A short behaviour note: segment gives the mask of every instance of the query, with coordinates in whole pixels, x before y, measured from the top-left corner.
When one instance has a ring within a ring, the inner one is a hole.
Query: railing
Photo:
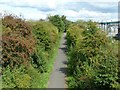
[[[98,23],[99,27],[103,30],[107,32],[106,33],[109,35],[107,36],[115,36],[115,35],[119,33],[117,32],[120,32],[119,28],[120,24],[120,21],[115,21],[113,22],[102,22]]]

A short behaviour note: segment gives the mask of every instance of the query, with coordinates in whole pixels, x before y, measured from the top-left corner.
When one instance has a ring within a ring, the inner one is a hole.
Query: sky
[[[10,13],[20,16],[21,14],[23,18],[28,19],[38,20],[41,19],[45,19],[50,15],[56,15],[56,14],[60,15],[64,15],[66,16],[68,20],[75,21],[82,19],[83,20],[91,20],[100,22],[103,21],[117,21],[118,19],[118,0],[0,0],[0,13],[5,14],[3,13],[12,14]]]

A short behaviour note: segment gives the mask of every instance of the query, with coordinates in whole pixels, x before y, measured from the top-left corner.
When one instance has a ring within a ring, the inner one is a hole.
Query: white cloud
[[[86,16],[91,17],[106,17],[104,16],[110,17],[110,13],[105,13],[99,12],[91,11],[84,9],[82,9],[79,11],[79,15],[83,17],[84,16],[88,17]]]
[[[13,7],[5,5],[1,5],[0,7],[0,11],[1,13],[5,13],[5,12],[14,14],[19,16],[21,13],[23,17],[24,15],[24,18],[29,19],[33,19],[37,20],[38,19],[42,19],[40,18],[45,19],[46,18],[46,14],[43,12],[36,10],[38,9],[30,8],[32,9],[27,8]]]
[[[113,0],[115,1],[111,0],[96,0],[98,1],[94,0],[89,1],[91,0],[75,0],[78,2],[118,2],[120,0]],[[0,2],[6,2],[17,1],[15,2],[24,1],[22,2],[26,1],[29,2],[33,2],[37,1],[38,3],[38,1],[41,2],[43,1],[41,0],[18,0],[20,1],[16,0],[1,0]],[[68,2],[73,2],[73,0],[51,0],[52,1],[59,2],[59,3]],[[51,1],[50,0],[44,0],[45,2],[49,2]]]
[[[66,17],[67,15],[67,18],[73,21],[75,21],[79,19],[87,20],[91,19],[95,21],[105,21],[109,20],[116,21],[117,19],[117,13],[105,13],[93,11],[87,10],[83,8],[83,10],[82,8],[79,12],[71,10],[60,10],[59,12],[57,11],[58,12],[54,14],[58,14],[63,15],[63,13]],[[53,12],[49,12],[52,13],[57,12],[55,11]]]
[[[62,14],[66,15],[64,16],[73,17],[77,17],[78,16],[78,12],[71,10],[65,10],[61,12],[63,13]]]
[[[93,5],[94,6],[101,7],[105,7],[103,8],[114,6],[118,5],[118,2],[114,2],[112,1],[110,2],[99,2],[101,3],[95,2],[90,2],[89,4]]]
[[[105,13],[98,11],[100,12],[85,9],[84,7],[87,7],[85,6],[78,11],[75,11],[68,8],[67,10],[65,9],[64,8],[65,3],[74,2],[88,2],[88,0],[74,0],[76,1],[70,0],[0,0],[0,3],[4,3],[2,4],[0,4],[0,12],[3,12],[5,10],[15,14],[18,15],[22,14],[26,19],[40,19],[40,18],[44,19],[46,18],[48,14],[54,15],[56,14],[63,15],[63,14],[67,16],[67,18],[71,20],[84,19],[86,20],[91,19],[99,21],[114,20],[118,19],[117,18],[117,13],[107,13],[103,12]],[[104,0],[100,1],[102,0],[95,1],[97,0],[91,0],[93,1],[89,1],[89,5],[90,4],[94,6],[107,8],[106,7],[116,6],[117,9],[117,5],[116,4],[104,3],[105,2],[103,1],[113,2],[113,0]],[[46,11],[38,10],[42,8],[51,9],[55,9],[52,11],[48,11],[50,10]],[[116,2],[119,0],[114,0],[114,2]],[[98,1],[103,3],[97,3]],[[61,9],[60,6],[63,6]],[[76,5],[75,7],[77,7]],[[96,2],[93,2],[94,1]]]

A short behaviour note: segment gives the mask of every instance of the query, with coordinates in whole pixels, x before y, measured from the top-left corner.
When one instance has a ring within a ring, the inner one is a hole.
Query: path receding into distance
[[[65,32],[62,36],[60,46],[58,50],[58,54],[55,61],[52,73],[51,74],[48,84],[48,88],[66,88],[66,83],[65,85],[66,81],[65,83],[65,78],[67,70],[67,64],[66,49],[66,41],[65,36],[66,38],[66,34]]]

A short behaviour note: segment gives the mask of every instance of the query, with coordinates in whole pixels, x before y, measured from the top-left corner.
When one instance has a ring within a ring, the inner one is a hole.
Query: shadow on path
[[[67,76],[67,67],[62,67],[58,70],[66,75],[64,76]]]
[[[58,48],[61,49],[64,53],[65,55],[67,51],[67,48],[65,47],[61,47],[63,48]]]
[[[51,74],[50,79],[48,83],[48,88],[64,88],[65,90],[66,86],[66,83],[65,78],[67,74],[67,59],[66,54],[67,50],[66,45],[66,33],[64,33],[61,39],[60,49],[59,47],[58,52],[58,54],[56,58],[56,61],[55,61],[53,70]]]

